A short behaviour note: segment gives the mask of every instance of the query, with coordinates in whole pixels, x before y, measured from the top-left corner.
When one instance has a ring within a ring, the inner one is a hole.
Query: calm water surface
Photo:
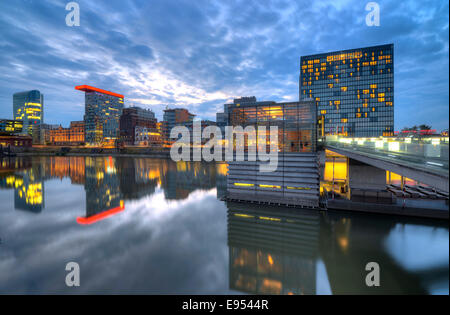
[[[166,160],[134,158],[34,157],[0,160],[0,293],[26,293],[31,294],[54,293],[231,294],[295,294],[398,293],[449,294],[449,237],[448,222],[368,215],[337,213],[266,207],[220,201],[226,191],[226,164],[178,163]],[[368,288],[365,284],[366,264],[373,261],[379,263],[381,270],[381,288]],[[68,289],[65,284],[67,262],[77,262],[81,269],[81,287]]]

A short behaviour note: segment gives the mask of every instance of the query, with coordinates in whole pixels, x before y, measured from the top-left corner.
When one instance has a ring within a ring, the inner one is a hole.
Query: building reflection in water
[[[424,233],[435,234],[436,223],[410,218],[387,218],[382,216],[354,215],[333,212],[321,213],[316,211],[227,202],[228,213],[229,279],[230,289],[252,294],[319,294],[317,280],[328,284],[326,290],[333,294],[427,294],[442,281],[449,281],[448,260],[442,264],[434,264],[431,269],[425,264],[422,269],[414,270],[407,269],[406,264],[397,260],[395,253],[389,250],[387,243],[394,231],[407,229],[418,225],[423,230],[429,224],[429,231]],[[382,287],[368,287],[365,282],[367,272],[364,267],[371,261],[377,262],[382,269]],[[324,271],[319,271],[319,265],[324,266]],[[449,229],[443,223],[442,228]]]
[[[227,192],[227,182],[228,168],[228,164],[226,163],[217,163],[216,166],[216,179],[217,199],[221,199],[225,197]]]
[[[137,158],[135,159],[120,159],[116,160],[118,171],[119,169],[119,179],[120,191],[124,200],[138,200],[144,197],[155,193],[156,187],[161,186],[161,175],[160,160],[156,160],[141,158]]]
[[[276,208],[228,202],[228,238],[230,266],[230,289],[253,294],[292,294],[299,295],[316,293],[316,259],[319,242],[319,213],[315,212],[296,209],[282,209],[286,211],[277,211]]]
[[[448,280],[448,262],[444,265],[428,270],[424,274],[421,270],[415,271],[409,270],[393,257],[392,253],[388,251],[386,244],[388,238],[397,226],[402,229],[413,226],[418,222],[423,226],[425,222],[409,218],[388,220],[382,216],[356,215],[352,216],[335,213],[329,213],[321,222],[320,255],[325,264],[331,289],[334,294],[425,294],[430,293],[428,288],[432,287],[432,283],[439,278]],[[368,272],[365,269],[366,264],[373,261],[380,265],[382,274],[382,287],[368,287],[364,282]],[[435,222],[430,222],[430,226],[434,227]]]
[[[0,187],[6,189],[14,189],[14,201],[15,209],[22,210],[34,213],[40,213],[45,208],[44,185],[42,178],[42,167],[38,164],[34,164],[29,161],[25,161],[17,159],[5,158],[0,160]]]
[[[0,186],[7,189],[15,189],[15,208],[39,213],[44,207],[44,181],[56,178],[70,178],[72,185],[83,185],[86,193],[86,215],[77,219],[79,224],[91,224],[124,210],[126,201],[138,200],[155,193],[157,188],[162,189],[167,200],[180,200],[188,198],[191,193],[197,190],[209,190],[216,187],[216,174],[220,173],[220,178],[226,179],[226,164],[218,167],[213,163],[208,164],[197,162],[175,162],[165,159],[98,157],[19,157],[15,158],[2,159],[0,163]]]
[[[228,212],[229,282],[230,289],[253,294],[312,294],[321,293],[318,279],[325,280],[332,294],[402,294],[429,293],[439,280],[449,280],[448,259],[442,264],[437,263],[432,266],[424,265],[422,269],[410,270],[386,245],[389,239],[396,237],[398,241],[412,236],[401,231],[412,227],[420,227],[423,235],[414,235],[414,239],[430,237],[430,244],[437,241],[433,237],[438,229],[448,236],[448,225],[440,225],[433,221],[371,215],[345,214],[331,211],[325,212],[227,202]],[[0,188],[14,190],[14,208],[39,213],[45,208],[45,180],[70,178],[72,185],[84,185],[86,197],[85,214],[77,220],[81,224],[91,224],[125,211],[126,202],[142,199],[156,193],[164,193],[167,199],[183,199],[196,190],[209,190],[217,186],[217,195],[220,199],[226,190],[227,164],[177,163],[167,160],[136,158],[35,157],[0,159]],[[343,161],[335,159],[335,165],[325,165],[325,179],[331,179],[333,190],[336,194],[344,194],[340,188],[340,180],[346,180],[347,169]],[[372,261],[379,263],[382,269],[382,287],[370,288],[365,285],[366,264]],[[395,237],[394,231],[400,231]]]
[[[120,185],[115,161],[112,157],[104,158],[99,158],[85,157],[85,180],[86,202],[86,217],[77,219],[77,222],[81,224],[93,224],[105,218],[118,213],[124,210],[124,203],[121,198]]]
[[[165,161],[166,167],[162,183],[162,187],[164,190],[166,200],[175,200],[186,199],[193,191],[200,190],[208,190],[213,189],[216,185],[216,166],[214,163],[186,162],[182,161],[174,163]]]

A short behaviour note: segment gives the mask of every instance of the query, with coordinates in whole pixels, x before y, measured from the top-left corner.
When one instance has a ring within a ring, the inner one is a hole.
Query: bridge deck
[[[389,144],[378,145],[377,149],[375,145],[358,145],[353,142],[327,141],[325,145],[326,149],[359,161],[375,167],[387,170],[442,190],[449,193],[448,145],[443,145],[428,147],[427,144],[420,144],[412,150],[399,150],[399,145],[395,145],[397,150],[389,150]],[[433,150],[430,154],[430,150]]]

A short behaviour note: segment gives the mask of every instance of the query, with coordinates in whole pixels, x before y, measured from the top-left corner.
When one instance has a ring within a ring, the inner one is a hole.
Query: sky
[[[439,130],[448,129],[449,123],[449,3],[440,0],[377,1],[380,7],[380,27],[366,26],[366,4],[370,1],[233,0],[78,0],[80,11],[80,27],[69,27],[65,24],[67,0],[0,0],[0,118],[12,119],[12,94],[36,88],[45,95],[44,118],[46,123],[68,126],[71,121],[84,119],[84,93],[75,90],[74,86],[87,84],[125,95],[125,106],[139,106],[153,110],[160,120],[166,106],[187,108],[201,119],[215,119],[216,112],[223,111],[224,104],[242,96],[256,96],[259,100],[298,101],[299,95],[300,56],[390,43],[394,43],[395,89],[395,130],[412,125],[427,124]]]

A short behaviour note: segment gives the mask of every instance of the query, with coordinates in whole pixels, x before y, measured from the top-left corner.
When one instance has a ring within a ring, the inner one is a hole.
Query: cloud
[[[217,109],[234,97],[254,95],[260,100],[298,100],[299,58],[303,55],[389,43],[395,44],[395,100],[396,128],[414,124],[427,123],[439,129],[448,128],[448,1],[379,1],[381,9],[381,27],[371,29],[365,25],[365,4],[358,1],[289,1],[281,0],[265,1],[233,0],[229,1],[187,0],[79,1],[81,12],[81,26],[70,28],[65,25],[65,0],[46,1],[20,0],[0,3],[0,54],[0,117],[12,117],[12,94],[18,91],[35,88],[46,94],[45,117],[48,122],[68,124],[70,120],[80,120],[84,112],[84,96],[72,88],[78,84],[89,84],[124,94],[128,105],[138,105],[153,109],[161,120],[165,106],[187,108],[202,118],[213,119]],[[61,108],[67,111],[67,115],[61,116]]]

